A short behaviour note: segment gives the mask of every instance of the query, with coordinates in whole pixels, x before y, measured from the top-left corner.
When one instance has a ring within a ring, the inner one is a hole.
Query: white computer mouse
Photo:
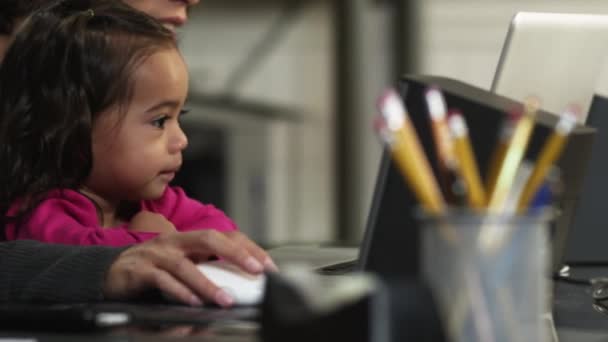
[[[233,264],[222,260],[216,260],[202,263],[198,265],[199,270],[212,282],[232,296],[236,305],[255,305],[261,302],[264,294],[266,278],[265,274],[254,275],[250,274]]]

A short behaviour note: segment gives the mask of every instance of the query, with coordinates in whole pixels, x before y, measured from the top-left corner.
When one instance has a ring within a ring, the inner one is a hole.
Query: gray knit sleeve
[[[98,301],[103,299],[102,288],[105,275],[112,262],[126,248],[117,248],[98,246],[71,246],[55,244],[48,244],[32,241],[20,240],[0,243],[0,302],[29,302],[33,301],[56,302],[75,302]]]

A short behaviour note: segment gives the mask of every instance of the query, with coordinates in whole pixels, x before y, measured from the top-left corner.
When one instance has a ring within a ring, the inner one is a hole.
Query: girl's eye
[[[163,129],[165,125],[165,123],[168,119],[168,116],[164,115],[163,116],[152,121],[152,123],[155,127]]]

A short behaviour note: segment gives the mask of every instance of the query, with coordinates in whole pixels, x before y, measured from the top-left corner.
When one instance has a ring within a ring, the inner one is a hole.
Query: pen
[[[470,207],[476,209],[480,209],[486,206],[486,194],[480,177],[478,168],[468,134],[468,129],[465,121],[459,111],[450,111],[448,119],[448,124],[453,140],[454,151],[457,158],[457,168],[461,176],[464,180],[467,188],[467,198]]]
[[[553,190],[548,182],[544,181],[539,187],[534,196],[531,200],[529,205],[526,207],[528,212],[536,210],[541,209],[550,205],[554,197]]]
[[[529,178],[524,186],[523,191],[519,199],[517,209],[518,213],[524,213],[532,200],[537,193],[540,187],[545,180],[548,172],[553,164],[561,154],[570,134],[576,125],[579,111],[576,107],[570,107],[562,114],[552,133],[541,149],[538,159]]]
[[[392,89],[388,89],[378,101],[378,106],[380,113],[376,122],[376,128],[381,138],[390,146],[393,157],[408,183],[424,208],[435,214],[442,214],[445,210],[445,203],[433,174],[432,170],[424,153],[415,131],[410,121],[405,107],[398,93]]]
[[[444,194],[449,202],[461,202],[456,199],[461,195],[458,191],[460,185],[454,174],[456,172],[457,162],[453,150],[452,138],[450,134],[446,119],[447,115],[447,107],[443,96],[439,88],[433,86],[428,88],[425,94],[425,98],[428,108],[438,165],[438,180]]]
[[[563,193],[563,183],[561,177],[561,170],[555,165],[550,167],[544,180],[530,202],[527,210],[528,212],[538,210],[553,205],[556,201]]]

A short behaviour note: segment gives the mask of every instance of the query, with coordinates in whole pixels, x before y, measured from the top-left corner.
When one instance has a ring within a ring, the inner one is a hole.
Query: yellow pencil
[[[464,180],[467,188],[467,197],[470,208],[479,209],[484,208],[486,204],[486,194],[481,181],[477,164],[469,138],[467,125],[461,113],[457,111],[451,111],[448,120],[448,124],[453,141],[454,151],[457,158],[457,168],[461,176]]]
[[[560,155],[567,141],[570,134],[576,125],[578,114],[577,108],[571,107],[564,112],[555,127],[554,131],[548,139],[539,153],[539,156],[534,168],[525,185],[519,199],[517,210],[520,214],[525,212],[544,181],[551,167]]]
[[[539,107],[539,101],[535,98],[527,98],[524,104],[524,113],[517,123],[500,169],[493,192],[490,195],[488,206],[489,211],[496,213],[502,213],[517,170],[525,153],[535,122],[535,117]]]
[[[379,126],[381,138],[391,147],[392,155],[405,177],[406,182],[410,185],[422,206],[430,212],[438,215],[445,212],[445,203],[433,174],[432,170],[424,153],[415,131],[408,117],[405,106],[397,92],[391,89],[383,95],[378,103],[380,112],[379,120],[383,122]]]
[[[457,166],[456,158],[453,151],[453,145],[446,118],[447,116],[447,107],[443,96],[439,88],[435,87],[429,87],[425,93],[425,97],[428,108],[438,165],[438,178],[440,185],[447,200],[451,202],[455,200],[458,196],[453,193],[455,179],[454,175]]]
[[[488,194],[493,193],[499,172],[512,136],[515,128],[515,125],[521,116],[521,111],[519,109],[509,112],[509,117],[505,119],[500,129],[497,145],[492,155],[486,179],[486,190]]]
[[[507,199],[518,169],[527,147],[535,122],[535,117],[539,107],[539,101],[535,98],[528,98],[524,103],[524,109],[523,114],[517,122],[498,175],[494,190],[489,199],[488,210],[491,214],[500,215],[505,214],[505,210]],[[492,254],[499,250],[508,234],[501,225],[487,223],[482,226],[478,239],[482,250],[486,253]]]

